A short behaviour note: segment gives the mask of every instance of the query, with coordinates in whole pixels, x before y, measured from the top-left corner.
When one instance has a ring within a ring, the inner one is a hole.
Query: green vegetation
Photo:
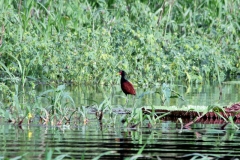
[[[180,94],[176,93],[166,82],[172,82],[179,79],[185,79],[190,83],[199,83],[212,80],[221,83],[226,79],[240,74],[240,25],[240,14],[239,10],[240,0],[188,0],[184,1],[164,0],[128,0],[124,1],[118,0],[101,0],[97,1],[89,0],[62,0],[58,1],[50,0],[1,0],[0,6],[0,117],[21,127],[23,123],[35,122],[39,124],[68,127],[70,125],[87,125],[90,112],[95,112],[100,125],[107,120],[107,125],[115,128],[119,114],[115,110],[111,100],[112,96],[106,96],[102,103],[91,106],[77,106],[71,96],[65,90],[63,83],[84,84],[88,83],[109,85],[120,81],[116,74],[121,68],[131,75],[131,81],[137,85],[163,84],[161,92],[147,91],[138,96],[136,101],[147,94],[157,93],[161,94],[161,101],[163,105],[173,97],[183,99]],[[149,127],[154,129],[160,123],[161,118],[170,113],[155,113],[156,107],[151,106],[150,111],[144,114],[135,100],[130,114],[123,114],[121,122],[125,128]],[[221,108],[206,107],[199,118],[211,110],[226,122],[231,124],[234,129],[238,129],[233,120],[233,116],[226,118],[221,115]],[[52,84],[51,82],[57,83],[50,89],[38,94],[35,87],[36,83],[43,83]],[[48,159],[52,158],[54,150],[50,150],[47,154]],[[188,127],[197,121],[196,117],[192,122],[186,125]],[[107,152],[95,158],[97,159],[106,154],[110,154],[113,152]],[[61,159],[69,156],[64,154],[57,158]],[[143,145],[137,156],[145,149]],[[25,87],[31,88],[26,92]],[[193,111],[191,107],[186,111]],[[182,125],[182,120],[178,119]],[[199,108],[195,111],[200,112]]]
[[[137,101],[145,95],[155,93],[160,94],[162,105],[166,104],[171,97],[183,99],[181,95],[174,91],[169,84],[179,79],[186,79],[188,83],[201,83],[205,81],[216,81],[220,84],[225,80],[240,74],[240,24],[240,15],[239,10],[240,0],[149,0],[70,0],[0,0],[0,118],[13,123],[21,128],[25,124],[33,123],[56,126],[64,130],[65,128],[86,125],[92,120],[97,122],[97,127],[106,129],[115,127],[120,124],[123,129],[135,129],[147,127],[153,131],[149,136],[149,140],[154,140],[154,136],[158,135],[158,130],[153,130],[161,125],[161,119],[173,110],[178,110],[180,107],[165,107],[170,111],[165,113],[157,113],[157,107],[152,105],[143,112],[142,106],[137,105]],[[119,83],[119,79],[116,75],[121,68],[131,75],[131,81],[136,85],[146,85],[163,84],[160,91],[147,91],[139,95],[131,108],[130,112],[125,111],[123,106],[118,107],[123,110],[118,111],[112,103],[113,92],[109,91],[102,102],[89,106],[76,104],[68,92],[66,92],[64,83],[83,84],[97,84],[110,85]],[[207,106],[206,108],[182,107],[186,112],[195,111],[199,114],[190,122],[184,125],[182,118],[177,118],[182,128],[188,128],[211,110],[235,130],[239,129],[234,120],[234,114],[227,117],[223,107],[215,106]],[[46,149],[45,155],[46,159],[52,159],[58,153],[57,159],[74,159],[71,154],[62,153],[59,149]],[[197,158],[220,158],[217,155],[192,153],[182,156]],[[35,90],[37,83],[51,84],[51,88],[40,93]],[[144,158],[143,152],[146,146],[151,143],[147,141],[131,159]],[[102,156],[118,153],[113,150],[104,152],[94,158],[99,160]],[[19,156],[14,159],[24,159],[27,153]],[[233,136],[232,132],[226,138],[232,140]],[[217,143],[221,143],[223,139],[216,139]],[[85,150],[81,158],[85,160]],[[29,138],[33,133],[29,131]],[[218,129],[214,133],[219,134]],[[139,142],[144,139],[140,137]],[[209,140],[209,144],[214,142]]]
[[[220,82],[233,75],[239,74],[240,59],[240,28],[239,24],[240,18],[239,8],[240,0],[213,0],[209,1],[201,0],[172,1],[168,0],[138,0],[134,1],[130,0],[123,1],[115,0],[88,1],[67,0],[60,1],[46,0],[41,1],[27,0],[2,0],[0,6],[0,23],[1,27],[0,52],[0,69],[1,81],[7,81],[14,77],[24,85],[27,80],[46,82],[58,82],[110,84],[117,83],[115,74],[120,68],[130,72],[135,79],[130,78],[138,85],[151,84],[158,82],[186,78],[188,82],[202,82],[206,80],[215,80]]]
[[[3,0],[0,5],[0,23],[1,27],[0,36],[0,86],[2,101],[0,110],[1,116],[12,122],[21,125],[27,118],[29,123],[33,117],[40,117],[42,123],[60,124],[72,122],[71,118],[77,115],[83,119],[85,125],[88,121],[88,106],[75,106],[74,102],[68,93],[64,91],[65,85],[60,85],[37,95],[35,89],[36,82],[46,83],[53,82],[60,84],[67,82],[78,84],[82,83],[109,84],[115,84],[119,78],[115,76],[119,69],[124,69],[136,78],[131,78],[135,85],[162,84],[161,100],[163,104],[169,100],[173,91],[164,81],[171,81],[184,78],[189,82],[202,82],[206,80],[215,80],[221,82],[228,77],[239,74],[240,56],[239,22],[240,18],[239,10],[240,0],[221,1],[217,0],[209,1],[152,1],[133,1],[129,0],[123,1],[112,0],[106,1],[88,1],[67,0],[61,1]],[[126,117],[126,126],[136,125],[147,119],[154,125],[159,119],[154,112],[144,118],[141,112],[136,109],[140,107],[134,104],[133,110],[130,116]],[[104,114],[109,111],[114,124],[116,119],[110,99],[106,97],[102,104],[95,104],[97,118],[101,121]],[[25,92],[26,83],[33,89],[29,92]],[[153,92],[147,92],[140,94],[139,98]],[[176,98],[181,98],[180,94],[174,93]]]

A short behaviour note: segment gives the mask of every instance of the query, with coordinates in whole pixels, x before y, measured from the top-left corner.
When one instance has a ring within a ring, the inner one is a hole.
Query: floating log
[[[166,107],[157,106],[153,107],[148,107],[148,106],[146,107],[142,107],[142,109],[143,113],[148,114],[150,111],[151,113],[154,107],[154,109],[155,113],[160,115],[165,113],[169,112],[171,113],[167,115],[168,117],[187,118],[194,118],[198,116],[202,115],[208,107],[206,106],[189,106],[182,108],[178,108],[174,106],[168,108],[170,109],[165,109]],[[212,109],[204,115],[201,117],[203,118],[214,119],[219,118],[223,118],[221,117],[227,118],[231,116],[236,119],[240,119],[240,102],[238,103],[236,103],[228,107],[218,108],[216,108],[220,110],[215,111],[211,111],[215,108]],[[165,108],[163,109],[160,108]],[[219,116],[220,115],[222,116]]]

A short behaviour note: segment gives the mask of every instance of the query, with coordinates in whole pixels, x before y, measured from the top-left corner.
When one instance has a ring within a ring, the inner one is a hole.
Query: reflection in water
[[[129,157],[135,156],[142,148],[141,159],[145,159],[148,157],[166,159],[171,158],[179,158],[185,155],[194,153],[205,154],[212,154],[227,158],[240,154],[239,146],[240,132],[237,130],[232,130],[230,125],[226,130],[220,130],[221,125],[217,124],[209,124],[197,123],[190,129],[180,129],[177,124],[170,121],[165,121],[159,126],[154,129],[144,128],[138,128],[134,130],[121,127],[120,123],[118,128],[110,127],[104,122],[100,125],[98,121],[91,121],[88,125],[76,127],[54,127],[34,126],[24,127],[21,129],[9,124],[2,124],[0,127],[0,141],[1,145],[0,150],[0,155],[6,158],[12,158],[18,156],[23,156],[23,159],[43,159],[53,149],[52,158],[62,155],[67,155],[76,159],[80,159],[84,156],[85,159],[91,159],[105,153],[107,153],[101,159],[123,159]],[[108,151],[113,151],[115,152],[108,153]]]

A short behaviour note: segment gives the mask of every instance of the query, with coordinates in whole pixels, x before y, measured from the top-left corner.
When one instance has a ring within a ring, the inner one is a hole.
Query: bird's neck
[[[126,78],[122,76],[121,78],[121,82],[124,82],[128,80],[124,79]]]

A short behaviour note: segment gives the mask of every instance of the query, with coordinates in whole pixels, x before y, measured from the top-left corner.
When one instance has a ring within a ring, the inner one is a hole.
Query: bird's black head
[[[123,77],[125,77],[126,73],[126,72],[122,70],[118,73]]]

